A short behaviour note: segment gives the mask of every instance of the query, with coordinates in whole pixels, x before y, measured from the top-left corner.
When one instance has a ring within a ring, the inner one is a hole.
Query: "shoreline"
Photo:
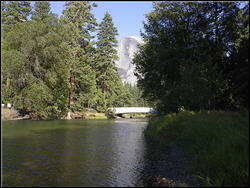
[[[58,119],[50,119],[53,120],[67,120],[84,119],[90,120],[101,119],[121,119],[130,118],[135,119],[142,118],[146,118],[150,116],[150,114],[141,114],[143,113],[137,114],[123,114],[119,116],[117,115],[110,115],[105,113],[97,112],[71,112],[70,119],[66,116]],[[21,116],[15,109],[2,108],[1,111],[1,120],[5,121],[24,120],[34,120],[34,121],[38,120],[39,121],[44,119],[32,119],[28,116],[30,115]]]
[[[202,182],[194,172],[190,171],[191,167],[191,160],[185,156],[183,148],[179,147],[176,143],[172,142],[164,148],[164,151],[160,151],[155,148],[151,146],[147,146],[148,150],[147,155],[153,159],[145,163],[143,181],[141,186],[144,187],[198,187],[202,185]]]
[[[169,114],[155,118],[150,120],[145,132],[148,155],[152,155],[156,160],[147,165],[149,170],[149,174],[153,176],[150,180],[153,183],[145,186],[158,186],[168,179],[182,180],[180,182],[184,182],[186,186],[216,186],[245,186],[249,185],[249,177],[247,173],[248,169],[247,165],[249,162],[248,154],[249,140],[248,130],[249,124],[249,112],[206,111],[196,112],[186,111],[175,114]]]

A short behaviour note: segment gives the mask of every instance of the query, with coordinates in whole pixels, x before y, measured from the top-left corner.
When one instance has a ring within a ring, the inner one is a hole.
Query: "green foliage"
[[[117,45],[116,35],[118,35],[117,30],[113,23],[111,15],[107,11],[102,21],[99,25],[97,36],[98,40],[96,43],[95,65],[97,85],[102,91],[102,99],[98,105],[103,107],[99,108],[103,113],[108,107],[123,105],[124,100],[123,91],[123,86],[120,78],[117,72],[117,67],[115,66],[115,62],[118,58],[116,49]]]
[[[15,97],[16,102],[15,105],[16,109],[21,111],[25,111],[25,113],[29,113],[30,117],[33,119],[46,119],[51,118],[52,114],[53,105],[52,102],[53,97],[51,93],[48,93],[49,89],[49,88],[38,80],[37,79],[37,83],[33,83],[33,84],[28,86],[21,90],[21,91],[18,96]]]
[[[141,47],[133,62],[136,67],[137,76],[139,80],[138,86],[143,89],[143,96],[148,98],[156,104],[160,113],[168,115],[151,119],[145,133],[148,142],[161,150],[167,147],[169,142],[174,141],[183,147],[187,156],[193,160],[194,172],[198,173],[204,181],[206,186],[247,186],[249,182],[249,158],[249,115],[245,113],[243,109],[249,109],[249,28],[248,3],[244,9],[240,9],[237,2],[229,2],[225,3],[217,2],[155,2],[153,11],[146,15],[147,21],[144,25],[145,31],[142,35],[145,43]],[[205,111],[200,110],[216,110],[241,110],[241,112]]]
[[[131,91],[123,85],[118,75],[114,61],[117,59],[117,53],[115,48],[117,44],[115,37],[117,34],[117,30],[114,26],[111,16],[106,12],[102,23],[100,24],[97,42],[93,41],[93,33],[96,29],[97,24],[96,20],[90,10],[97,5],[86,2],[66,2],[66,8],[59,20],[55,14],[50,12],[50,2],[35,2],[32,13],[31,7],[29,2],[1,2],[2,8],[2,24],[3,28],[1,37],[2,59],[1,79],[2,81],[2,104],[10,103],[22,114],[29,114],[32,119],[48,119],[65,117],[68,111],[83,111],[93,108],[100,112],[105,112],[107,107],[124,106],[129,106],[133,105]],[[31,13],[31,19],[28,21],[27,16]],[[135,100],[139,99],[139,94]]]
[[[239,18],[241,25],[241,26],[238,31],[239,36],[233,45],[231,55],[227,65],[226,70],[228,72],[227,76],[230,81],[230,85],[231,87],[229,89],[232,94],[232,96],[233,100],[237,102],[238,106],[237,105],[238,109],[243,106],[244,107],[249,109],[249,14],[248,15],[247,10],[249,12],[249,5],[247,4],[244,8],[244,9],[238,12]],[[242,14],[245,9],[246,13]]]
[[[97,25],[96,20],[91,12],[92,6],[87,2],[66,2],[66,8],[63,12],[62,22],[65,24],[65,31],[67,34],[66,42],[69,46],[70,51],[67,58],[70,66],[70,73],[69,106],[69,110],[79,110],[83,109],[83,105],[87,103],[89,108],[96,91],[95,80],[95,72],[92,68],[93,60],[93,45],[91,41],[92,35],[89,33],[95,31],[95,26]]]
[[[249,85],[248,70],[248,52],[249,40],[247,39],[248,23],[246,16],[244,26],[243,19],[240,18],[242,14],[236,2],[220,3],[222,2],[201,2],[197,3],[191,2],[155,2],[153,11],[146,15],[147,23],[144,23],[145,33],[142,34],[145,44],[141,46],[139,51],[133,61],[136,67],[136,74],[139,80],[137,85],[143,89],[143,96],[146,97],[157,104],[159,111],[166,112],[178,112],[178,108],[182,106],[186,109],[190,110],[213,109],[236,109],[240,106],[248,106],[248,89]],[[237,52],[233,45],[241,46],[242,51]],[[245,37],[244,44],[238,41],[240,36]],[[244,84],[243,86],[238,86]]]
[[[124,84],[125,90],[125,92],[129,94],[126,94],[127,98],[126,97],[126,101],[130,101],[131,102],[126,102],[129,108],[130,107],[148,107],[155,106],[151,104],[150,106],[149,101],[145,100],[142,95],[143,95],[143,90],[141,89],[136,85],[132,86],[131,84],[126,83]]]
[[[62,26],[61,26],[59,21],[54,17],[50,17],[47,22],[31,21],[16,24],[7,32],[3,32],[3,41],[2,45],[3,53],[2,67],[3,89],[3,102],[10,102],[14,104],[17,109],[24,113],[29,113],[33,119],[45,119],[53,117],[58,117],[65,113],[65,95],[68,89],[67,82],[68,78],[67,73],[68,68],[64,60],[67,53],[67,47],[63,42]],[[32,107],[26,106],[32,104]],[[34,85],[36,82],[39,86]]]
[[[31,12],[32,7],[31,6],[29,1],[4,1],[2,2],[1,3],[1,18],[3,30],[4,30],[8,31],[12,26],[18,24],[16,23],[21,23],[26,21],[28,20],[27,18]]]
[[[203,111],[196,113],[188,111],[184,111],[177,114],[170,114],[157,118],[151,119],[145,133],[148,142],[158,143],[156,144],[159,148],[164,149],[168,143],[173,141],[178,143],[185,150],[185,154],[193,160],[193,170],[202,177],[203,180],[209,179],[210,183],[210,186],[248,186],[249,170],[249,112],[242,114],[235,112],[209,111]]]
[[[34,7],[35,10],[32,13],[31,19],[34,20],[43,20],[49,17],[50,7],[50,3],[45,1],[40,1],[42,2],[35,2]]]
[[[79,67],[76,72],[77,72],[76,87],[75,96],[73,96],[77,99],[76,101],[72,107],[72,109],[78,111],[82,111],[83,107],[87,107],[89,108],[93,106],[95,104],[96,100],[97,89],[96,86],[95,72],[92,68],[92,67],[86,65],[82,67]]]
[[[4,59],[2,62],[2,92],[2,102],[5,104],[14,102],[13,101],[13,97],[17,94],[18,90],[17,85],[21,87],[22,87],[23,81],[23,75],[22,71],[25,67],[25,64],[27,61],[26,57],[20,52],[16,50],[7,50],[3,49],[2,54],[2,58]]]

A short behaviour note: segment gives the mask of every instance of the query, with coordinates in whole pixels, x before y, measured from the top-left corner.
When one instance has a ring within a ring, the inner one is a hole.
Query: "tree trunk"
[[[107,87],[106,89],[105,77],[104,79],[103,89],[104,95],[104,106],[106,110],[106,95]],[[106,70],[104,73],[104,78],[106,75]]]
[[[69,96],[69,108],[71,109],[72,104],[74,104],[73,94],[75,82],[75,77],[74,72],[75,68],[74,61],[73,63],[71,73],[70,80],[70,84],[71,86]],[[77,52],[73,52],[74,59],[75,59],[76,53]]]
[[[105,86],[104,89],[104,106],[106,110],[106,86],[104,85]]]
[[[90,100],[88,100],[88,114],[89,112],[90,108],[89,110],[90,106]]]
[[[69,108],[71,108],[71,105],[74,104],[73,95],[74,83],[75,85],[74,80],[75,78],[74,77],[73,70],[71,73],[70,82],[71,86],[69,96]]]
[[[10,80],[7,76],[6,85],[6,89],[8,89],[10,85]]]
[[[67,118],[65,118],[69,120],[72,119],[70,115],[70,112],[67,113]]]

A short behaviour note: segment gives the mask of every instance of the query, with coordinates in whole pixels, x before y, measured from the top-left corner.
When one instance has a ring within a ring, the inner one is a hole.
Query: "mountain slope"
[[[134,56],[134,52],[135,54],[138,50],[137,44],[138,45],[139,45],[143,43],[142,39],[134,36],[129,36],[131,37],[122,37],[118,43],[118,49],[117,47],[119,60],[117,62],[116,60],[116,65],[118,68],[118,72],[121,78],[123,83],[126,82],[132,84],[130,85],[135,85],[137,81],[137,79],[133,72],[134,72],[135,67],[131,62]]]

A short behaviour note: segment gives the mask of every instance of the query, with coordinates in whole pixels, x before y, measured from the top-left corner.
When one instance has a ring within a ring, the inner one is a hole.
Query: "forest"
[[[11,103],[18,112],[23,115],[29,115],[32,120],[44,119],[64,119],[69,112],[80,112],[92,110],[103,113],[110,107],[152,107],[156,109],[157,114],[146,119],[147,123],[143,132],[145,143],[145,153],[157,163],[157,168],[151,168],[156,182],[158,182],[159,167],[165,168],[164,172],[174,171],[178,175],[184,173],[188,180],[192,180],[191,172],[201,181],[203,186],[249,186],[249,2],[222,2],[214,1],[184,2],[154,1],[152,11],[145,15],[144,30],[140,32],[143,42],[131,63],[135,66],[135,74],[138,80],[135,86],[122,82],[115,65],[118,56],[116,51],[118,30],[114,25],[111,15],[107,11],[100,24],[91,12],[98,5],[92,2],[80,1],[70,1],[65,3],[65,8],[60,18],[51,12],[49,2],[35,2],[34,7],[27,1],[1,1],[1,29],[2,33],[1,38],[2,59],[1,64],[2,104]],[[140,128],[137,123],[130,127],[126,121],[121,130],[122,135],[115,132],[113,137],[120,141],[105,148],[109,155],[105,158],[101,149],[101,157],[107,159],[114,158],[109,152],[113,145],[122,147],[120,156],[130,153],[125,148],[140,151],[133,148],[140,139],[128,137],[135,134],[127,134],[132,132],[130,128]],[[171,156],[171,148],[173,143],[180,147],[190,163],[191,167],[182,166],[178,172],[172,164],[180,166],[178,155],[173,155],[174,160],[166,165],[161,165],[160,161],[169,161],[167,156],[162,158],[167,150]],[[101,128],[107,124],[101,122],[97,129],[94,125],[88,126],[97,130],[98,135],[93,142],[100,141],[103,149],[103,142],[109,139],[111,134],[105,134]],[[75,143],[83,144],[82,139],[78,141],[76,135],[82,138],[82,133],[86,133],[84,123],[79,122],[85,131],[78,129],[66,138],[75,138]],[[54,125],[47,129],[52,132],[53,138],[54,143]],[[19,147],[15,145],[14,153],[16,157],[16,148],[24,148],[26,143]],[[116,143],[129,143],[133,143],[123,146]],[[50,145],[45,142],[48,148],[55,148]],[[8,149],[13,145],[6,143]],[[95,182],[97,177],[95,173],[93,178]],[[88,150],[83,156],[92,152]],[[77,165],[68,163],[70,167]],[[60,121],[59,126],[64,127]],[[13,129],[10,125],[5,127]],[[130,131],[126,132],[128,126]],[[60,139],[64,137],[59,134]],[[115,124],[116,128],[120,126]],[[55,169],[53,165],[53,174]],[[80,149],[84,150],[85,146]]]
[[[141,34],[145,43],[140,48],[139,52],[132,62],[136,65],[136,73],[138,80],[138,86],[143,89],[143,97],[145,97],[154,103],[162,114],[174,112],[175,113],[184,110],[192,110],[196,111],[205,110],[229,110],[237,111],[241,109],[249,109],[249,4],[246,2],[240,6],[240,2],[155,2],[153,11],[146,15],[146,21],[144,25],[145,32]]]
[[[105,112],[108,107],[113,107],[146,106],[147,102],[141,97],[142,91],[135,86],[125,83],[123,84],[117,72],[117,68],[114,63],[118,58],[116,49],[117,43],[116,37],[118,33],[117,29],[114,25],[111,15],[107,12],[104,16],[102,22],[98,24],[91,10],[98,5],[94,3],[76,1],[66,2],[64,11],[60,18],[51,12],[50,3],[44,1],[36,2],[32,8],[30,1],[1,1],[1,7],[2,33],[1,37],[2,61],[1,75],[2,85],[2,104],[11,103],[18,112],[23,115],[27,114],[33,119],[58,119],[66,116],[67,112],[82,111],[89,109],[93,109],[99,112]]]
[[[141,33],[144,42],[132,63],[136,66],[137,86],[122,83],[114,63],[118,58],[116,49],[118,32],[108,11],[104,16],[102,22],[98,24],[91,10],[99,5],[94,3],[73,1],[65,3],[65,10],[60,18],[51,12],[49,2],[35,2],[34,7],[27,1],[1,1],[2,11],[2,33],[1,37],[2,61],[1,75],[2,83],[2,104],[11,103],[22,114],[29,114],[32,119],[56,119],[64,116],[70,111],[82,111],[91,108],[103,113],[109,107],[147,106],[156,107],[159,113],[165,113],[178,112],[184,109],[189,110],[232,110],[249,109],[249,5],[245,3],[243,7],[237,2],[224,3],[220,2],[153,2],[154,10],[147,14],[144,24],[145,33]]]
[[[144,133],[149,150],[158,156],[169,148],[173,142],[181,147],[192,164],[189,172],[195,173],[203,186],[223,187],[228,186],[249,186],[249,6],[248,2],[163,2],[153,2],[154,10],[147,14],[144,24],[145,31],[141,34],[145,42],[133,60],[133,64],[136,65],[136,73],[138,80],[138,87],[143,90],[143,97],[151,101],[160,113],[158,117],[150,118]],[[172,170],[166,165],[167,171]],[[179,174],[184,171],[184,167]]]

